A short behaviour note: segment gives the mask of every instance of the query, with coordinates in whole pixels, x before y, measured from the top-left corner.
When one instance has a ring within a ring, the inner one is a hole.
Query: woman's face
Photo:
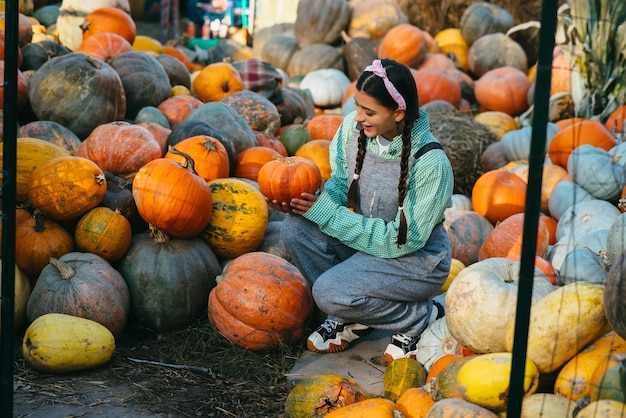
[[[361,124],[366,135],[371,138],[380,135],[391,141],[394,137],[400,133],[398,129],[398,124],[404,117],[404,111],[396,110],[392,110],[382,105],[373,97],[361,91],[356,91],[354,97],[356,108],[356,112],[355,121]]]

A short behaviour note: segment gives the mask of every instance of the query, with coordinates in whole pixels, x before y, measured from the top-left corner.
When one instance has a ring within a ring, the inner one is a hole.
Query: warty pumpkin
[[[346,405],[350,405],[371,397],[367,390],[356,381],[348,377],[336,374],[316,374],[307,376],[298,382],[290,391],[285,402],[285,412],[288,417],[308,417],[323,416]]]
[[[501,32],[486,34],[475,40],[468,52],[468,63],[469,71],[473,74],[475,78],[479,78],[487,72],[493,69],[501,67],[508,66],[519,69],[525,74],[528,72],[528,61],[526,53],[520,44]]]
[[[184,165],[167,158],[159,158],[149,162],[138,170],[133,180],[132,191],[139,213],[145,221],[167,234],[177,238],[190,238],[200,233],[209,222],[213,200],[211,191],[204,180],[195,172],[192,157],[186,156]]]
[[[235,110],[244,118],[252,130],[262,132],[272,136],[277,132],[281,124],[281,117],[276,106],[271,101],[261,94],[250,90],[241,90],[243,91],[234,92],[220,100]]]
[[[130,309],[130,298],[127,285],[120,273],[101,257],[93,253],[71,252],[57,258],[52,257],[39,276],[29,299],[27,310],[28,320],[31,322],[42,315],[53,312],[77,316],[95,321],[106,327],[117,338],[124,330],[128,320]]]
[[[256,352],[261,352],[274,349],[280,345],[296,341],[303,335],[305,323],[313,312],[313,301],[309,284],[296,267],[277,255],[261,252],[249,252],[234,259],[228,263],[217,280],[217,285],[211,290],[208,301],[208,318],[212,325],[227,339],[239,347]]]

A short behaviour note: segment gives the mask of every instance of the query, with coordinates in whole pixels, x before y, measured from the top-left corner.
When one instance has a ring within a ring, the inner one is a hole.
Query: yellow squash
[[[102,365],[109,361],[115,349],[115,340],[113,334],[104,326],[94,321],[79,317],[56,313],[49,313],[36,318],[28,327],[23,338],[22,349],[24,358],[35,368],[41,371],[52,373],[66,373],[94,368]]]
[[[457,376],[460,392],[465,400],[495,412],[500,412],[506,410],[509,390],[512,361],[512,354],[507,352],[481,354],[466,362],[460,369]],[[535,364],[531,360],[526,359],[523,388],[525,395],[533,394],[537,390],[539,379],[539,372]]]
[[[527,357],[535,363],[541,373],[550,373],[555,371],[573,357],[588,344],[606,332],[607,319],[604,313],[603,296],[603,285],[587,282],[575,282],[561,287],[547,295],[532,306],[529,327]],[[512,351],[515,323],[514,319],[508,323],[505,333],[505,346],[507,351]]]

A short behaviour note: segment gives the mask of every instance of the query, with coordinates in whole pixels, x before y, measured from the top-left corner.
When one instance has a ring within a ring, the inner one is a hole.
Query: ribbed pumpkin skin
[[[499,416],[489,410],[462,399],[451,398],[441,400],[435,403],[428,412],[425,417],[428,418],[496,418]]]
[[[143,52],[135,51],[130,51],[116,56],[111,59],[110,64],[118,74],[123,85],[126,98],[126,111],[125,116],[133,120],[137,114],[143,107],[150,106],[156,107],[164,100],[171,96],[171,88],[169,78],[163,66],[154,58]]]
[[[105,260],[99,256],[89,253],[73,252],[64,255],[47,266],[43,269],[31,294],[27,309],[27,315],[29,323],[44,314],[54,312],[77,316],[98,322],[110,330],[113,335],[118,336],[123,332],[126,326],[130,310],[130,299],[128,287],[123,277]]]
[[[262,166],[258,173],[258,182],[261,192],[270,200],[275,200],[279,202],[288,202],[293,198],[300,198],[302,193],[315,193],[319,188],[322,178],[319,168],[312,162],[306,158],[293,156],[294,157],[277,157],[273,160],[268,162]]]
[[[149,162],[162,156],[160,146],[152,134],[146,128],[123,121],[117,121],[97,126],[81,144],[78,149],[77,155],[92,160],[103,170],[124,177],[134,174],[140,168]]]
[[[73,52],[59,57],[44,64],[37,70],[29,82],[29,98],[33,111],[39,120],[52,120],[66,127],[76,134],[81,139],[86,138],[93,129],[101,124],[123,119],[126,113],[126,95],[122,81],[116,70],[104,62],[80,52]]]
[[[347,1],[323,0],[303,0],[298,3],[296,22],[294,24],[294,30],[297,41],[300,48],[304,48],[313,44],[331,44],[340,39],[341,31],[347,28],[351,14],[351,8]]]
[[[70,152],[59,146],[38,138],[18,137],[16,145],[16,199],[19,203],[28,200],[28,183],[32,173],[38,166],[51,159],[56,157],[69,156]],[[3,147],[0,147],[0,167],[2,167]],[[0,180],[4,178],[1,171],[0,173]]]
[[[137,34],[136,24],[130,15],[121,9],[114,7],[104,6],[96,9],[86,15],[84,21],[80,26],[83,32],[83,42],[87,39],[99,33],[114,33],[121,36],[132,45]]]
[[[229,156],[225,147],[218,139],[204,135],[198,135],[183,140],[175,145],[165,154],[165,158],[171,159],[181,164],[185,162],[185,157],[175,152],[176,150],[184,153],[190,156],[194,161],[194,167],[199,176],[208,181],[218,178],[224,178],[229,176],[230,166]]]
[[[250,252],[236,258],[226,265],[216,287],[210,292],[208,304],[208,318],[221,334],[236,345],[247,350],[258,352],[266,351],[296,341],[303,335],[305,322],[312,313],[313,301],[309,285],[297,268],[279,256],[263,252]]]
[[[33,206],[52,218],[56,220],[69,220],[80,216],[100,203],[107,189],[106,180],[103,172],[93,161],[77,156],[56,157],[42,164],[31,174],[28,184],[28,197]]]
[[[410,388],[415,388],[423,386],[426,382],[426,369],[417,360],[410,358],[400,358],[392,361],[386,368],[384,374],[384,397],[395,402],[404,392]]]
[[[209,291],[215,286],[215,279],[221,270],[218,260],[209,247],[200,238],[182,239],[170,239],[158,231],[151,233],[146,231],[133,236],[131,247],[124,257],[118,262],[118,269],[126,280],[132,300],[131,311],[131,320],[156,332],[164,332],[180,328],[191,323],[206,312]]]
[[[326,415],[330,412],[344,406],[353,404],[362,400],[370,398],[370,396],[366,389],[352,379],[341,375],[331,374],[319,374],[307,376],[294,386],[287,397],[285,404],[285,413],[288,418],[309,417],[321,417]]]
[[[31,280],[34,283],[44,267],[48,265],[50,257],[60,257],[70,252],[74,249],[74,240],[71,234],[64,229],[60,224],[53,220],[47,218],[40,212],[36,212],[33,216],[16,225],[16,239],[15,256],[16,264],[21,267]]]
[[[105,207],[97,207],[84,214],[77,224],[74,231],[74,236],[77,249],[81,251],[96,254],[110,262],[114,262],[118,260],[126,253],[130,246],[132,237],[132,231],[130,223],[119,211],[114,211]]]
[[[167,234],[177,238],[191,238],[200,233],[206,226],[211,216],[212,198],[211,190],[202,178],[173,160],[162,158],[151,161],[139,169],[133,180],[132,191],[139,213],[145,221]]]
[[[66,373],[94,368],[102,365],[110,360],[115,350],[115,339],[112,333],[105,327],[96,322],[75,316],[56,313],[50,313],[37,318],[26,330],[22,345],[22,353],[24,357],[32,366],[41,371],[51,373]]]
[[[427,386],[423,386],[419,388],[410,388],[405,391],[396,402],[397,409],[401,412],[404,418],[423,418],[435,402],[430,392],[427,388]]]
[[[268,220],[268,207],[263,195],[253,186],[245,181],[233,178],[211,180],[208,184],[213,196],[212,210],[204,209],[211,212],[209,221],[201,236],[204,241],[208,243],[218,257],[223,258],[235,258],[258,248],[263,239]]]
[[[82,52],[95,58],[108,62],[114,57],[123,53],[132,51],[132,44],[118,34],[110,32],[103,32],[92,35],[82,42],[77,52]]]

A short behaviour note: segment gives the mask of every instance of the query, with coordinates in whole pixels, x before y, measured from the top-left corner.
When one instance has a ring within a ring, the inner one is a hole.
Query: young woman
[[[356,110],[345,117],[332,142],[330,149],[331,177],[323,186],[319,195],[305,194],[286,203],[267,202],[272,208],[291,214],[282,222],[281,235],[294,263],[311,283],[315,303],[328,317],[307,339],[309,350],[322,353],[342,351],[352,342],[376,328],[395,331],[384,354],[386,360],[414,356],[420,335],[430,323],[444,315],[443,307],[432,299],[439,291],[449,272],[451,257],[451,246],[442,223],[445,209],[450,206],[453,189],[453,176],[451,164],[438,141],[431,133],[427,113],[419,110],[416,84],[409,68],[393,60],[374,60],[357,79],[355,96]]]

